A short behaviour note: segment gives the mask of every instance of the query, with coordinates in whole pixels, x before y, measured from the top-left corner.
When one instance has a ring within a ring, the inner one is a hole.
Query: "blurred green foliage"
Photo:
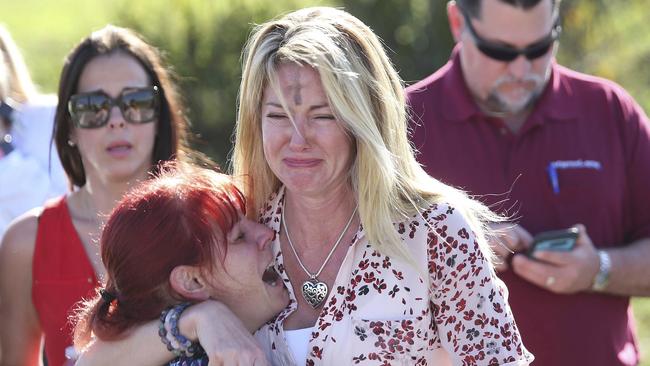
[[[648,16],[650,9],[650,0],[632,0],[616,1],[593,0],[589,1],[569,1],[564,15],[565,31],[562,39],[560,61],[576,69],[617,81],[627,89],[645,109],[646,113],[650,112],[650,24]]]
[[[636,298],[632,300],[635,321],[637,326],[639,346],[641,351],[641,362],[638,366],[650,366],[650,298],[646,297],[647,298]]]
[[[90,0],[86,1],[76,0],[0,0],[0,20],[8,29],[21,50],[31,72],[34,81],[41,86],[41,90],[47,92],[55,92],[56,90],[64,58],[74,45],[91,32],[109,22],[114,20],[110,3],[99,0]]]
[[[343,0],[342,5],[345,9],[358,17],[372,28],[381,37],[389,51],[389,55],[402,77],[408,84],[418,81],[432,72],[447,61],[453,42],[448,27],[446,15],[446,2],[439,0],[435,1],[425,0]]]
[[[446,62],[453,44],[446,19],[446,1],[441,0],[117,0],[110,2],[99,0],[0,0],[0,22],[5,23],[22,49],[36,82],[47,92],[55,92],[63,59],[72,46],[91,31],[109,23],[131,27],[144,34],[149,41],[164,51],[177,76],[187,104],[194,132],[200,135],[194,145],[224,166],[231,144],[230,140],[235,116],[237,90],[240,77],[240,51],[253,25],[304,6],[325,5],[341,6],[363,20],[383,39],[400,74],[409,83],[425,77]],[[563,0],[563,31],[558,59],[561,63],[577,70],[609,78],[622,85],[650,112],[650,24],[646,15],[650,12],[650,0]],[[650,366],[650,298],[634,300],[642,351],[645,355],[642,365]]]

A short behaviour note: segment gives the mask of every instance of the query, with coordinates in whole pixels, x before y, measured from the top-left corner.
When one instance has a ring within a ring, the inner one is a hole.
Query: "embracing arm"
[[[32,301],[32,262],[37,229],[37,213],[33,211],[26,214],[10,225],[0,244],[0,318],[2,322],[0,329],[0,365],[39,365],[39,358],[41,331],[37,314]]]
[[[158,366],[170,361],[174,358],[173,354],[167,351],[157,335],[158,329],[158,321],[152,321],[143,325],[137,327],[126,337],[122,339],[113,341],[103,341],[95,339],[83,350],[75,365],[79,366],[94,365],[100,366],[103,365],[127,364],[145,366]]]
[[[179,325],[180,332],[192,341],[199,341],[210,359],[210,365],[268,365],[265,357],[254,339],[239,319],[224,305],[215,301],[206,301],[190,307],[181,314]],[[116,341],[103,341],[97,340],[84,350],[76,366],[128,364],[144,366],[148,365],[155,366],[167,363],[173,359],[174,355],[165,348],[158,335],[158,321],[152,321],[134,329],[126,338]]]

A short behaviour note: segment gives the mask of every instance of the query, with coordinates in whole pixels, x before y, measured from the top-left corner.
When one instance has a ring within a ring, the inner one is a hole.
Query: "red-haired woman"
[[[64,363],[66,350],[72,350],[71,327],[66,323],[72,306],[83,297],[90,295],[105,271],[99,257],[97,245],[102,221],[128,189],[147,178],[160,161],[183,160],[186,156],[185,139],[187,125],[178,96],[157,50],[127,29],[108,26],[85,38],[67,57],[61,74],[54,126],[54,138],[60,159],[73,189],[69,194],[23,215],[10,225],[0,247],[0,345],[3,365],[38,365],[42,337],[48,366],[59,366]],[[14,184],[32,184],[18,181]]]
[[[161,338],[172,345],[179,338],[177,318],[183,307],[182,303],[215,299],[228,306],[252,333],[288,305],[288,293],[272,266],[274,262],[270,244],[274,231],[245,217],[245,199],[228,176],[203,169],[183,172],[176,169],[168,169],[157,178],[148,181],[126,195],[110,216],[101,237],[101,256],[107,272],[103,287],[94,298],[88,302],[79,314],[75,334],[75,345],[84,347],[93,335],[102,340],[114,340],[132,327],[158,318],[164,309],[174,307],[160,319],[168,328],[162,327]],[[175,345],[184,351],[184,355],[172,364],[207,365],[207,359],[189,345]]]

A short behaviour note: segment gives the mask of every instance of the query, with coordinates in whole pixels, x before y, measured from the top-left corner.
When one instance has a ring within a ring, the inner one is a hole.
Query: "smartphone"
[[[579,233],[577,228],[570,228],[568,229],[542,232],[535,236],[532,244],[527,253],[529,257],[538,251],[571,251],[574,247]]]

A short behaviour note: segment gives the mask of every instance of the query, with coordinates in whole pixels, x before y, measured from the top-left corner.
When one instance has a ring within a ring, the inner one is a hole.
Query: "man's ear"
[[[458,6],[455,1],[449,1],[447,4],[447,15],[451,33],[456,43],[460,42],[461,35],[465,25],[464,23],[465,21],[464,17],[461,12],[460,8]]]
[[[197,301],[202,301],[210,298],[210,292],[201,270],[198,266],[181,265],[174,268],[170,274],[169,279],[172,289],[185,298]]]

